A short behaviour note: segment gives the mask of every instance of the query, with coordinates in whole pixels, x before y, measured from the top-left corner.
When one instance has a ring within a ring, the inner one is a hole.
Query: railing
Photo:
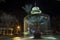
[[[0,35],[13,35],[13,28],[0,28]],[[9,34],[9,32],[10,32],[10,33]]]

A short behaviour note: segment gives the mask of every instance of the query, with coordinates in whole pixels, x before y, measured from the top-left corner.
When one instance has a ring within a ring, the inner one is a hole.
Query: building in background
[[[0,16],[0,34],[1,36],[5,36],[10,35],[8,36],[16,35],[20,35],[21,27],[17,18],[11,15],[4,13]]]

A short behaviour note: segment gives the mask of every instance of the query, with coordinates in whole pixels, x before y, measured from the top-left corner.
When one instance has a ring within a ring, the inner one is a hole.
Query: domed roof
[[[39,7],[33,7],[32,10],[39,10]]]
[[[39,7],[33,7],[31,13],[32,14],[41,14],[41,9],[40,11]]]

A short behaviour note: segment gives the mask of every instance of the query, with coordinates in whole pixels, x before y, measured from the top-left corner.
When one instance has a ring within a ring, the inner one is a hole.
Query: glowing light
[[[21,40],[21,38],[19,37],[16,37],[12,38],[12,40]]]
[[[20,26],[17,26],[18,29],[20,29]]]
[[[39,10],[39,7],[33,7],[32,10]]]
[[[17,30],[21,30],[20,26],[17,26]]]
[[[29,32],[24,32],[25,35],[29,34]]]

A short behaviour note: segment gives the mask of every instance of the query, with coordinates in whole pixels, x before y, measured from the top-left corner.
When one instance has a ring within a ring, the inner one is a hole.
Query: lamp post
[[[20,30],[20,26],[17,26],[16,30],[16,34],[20,34],[18,33]]]

